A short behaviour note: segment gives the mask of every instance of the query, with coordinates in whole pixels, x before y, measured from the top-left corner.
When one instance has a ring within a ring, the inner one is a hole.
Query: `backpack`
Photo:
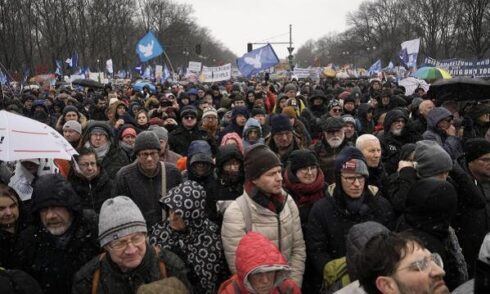
[[[217,293],[224,293],[224,291],[228,286],[228,285],[232,284],[233,288],[235,294],[241,294],[240,285],[239,287],[238,281],[237,283],[238,278],[237,274],[234,274],[234,275],[222,283],[219,288]],[[279,293],[284,294],[289,294],[293,293],[293,289],[290,287],[285,286],[283,282],[281,285],[277,286]]]
[[[338,290],[346,286],[351,283],[348,273],[346,257],[342,257],[337,259],[332,260],[325,265],[323,271],[323,283],[321,293],[333,293]]]

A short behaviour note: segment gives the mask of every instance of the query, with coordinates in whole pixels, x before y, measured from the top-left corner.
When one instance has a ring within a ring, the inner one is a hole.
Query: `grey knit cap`
[[[136,138],[134,148],[134,153],[137,154],[142,150],[153,149],[159,150],[161,149],[159,139],[155,133],[151,131],[145,131],[140,133],[139,133]]]
[[[71,121],[68,121],[64,124],[62,129],[65,130],[69,129],[74,131],[80,134],[82,133],[82,128],[80,123],[74,120],[69,120]]]
[[[100,246],[102,247],[106,245],[110,242],[128,235],[134,233],[142,232],[147,233],[147,227],[146,222],[138,206],[127,196],[118,196],[116,197],[107,199],[103,204],[100,211],[98,228],[99,230],[99,236]]]
[[[440,174],[444,172],[448,172],[452,170],[453,164],[452,160],[449,154],[439,145],[434,141],[427,140],[417,141],[414,156],[414,160],[417,162],[416,169],[418,176],[424,178],[431,177]]]
[[[159,140],[164,140],[166,143],[168,140],[168,131],[166,128],[156,125],[152,125],[147,129],[152,132],[157,136]]]

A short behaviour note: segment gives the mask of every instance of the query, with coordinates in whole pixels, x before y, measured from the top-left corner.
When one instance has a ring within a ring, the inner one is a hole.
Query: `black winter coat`
[[[66,234],[72,234],[66,244],[61,244],[63,241],[47,232],[42,225],[32,226],[23,231],[19,238],[17,246],[17,267],[25,271],[34,277],[40,285],[44,293],[60,294],[61,293],[70,293],[74,274],[87,262],[100,252],[99,244],[97,240],[97,218],[95,213],[88,211],[84,211],[83,217],[76,217],[69,230]]]
[[[173,130],[169,135],[168,143],[171,150],[183,156],[187,156],[188,148],[191,142],[195,140],[204,140],[208,142],[212,148],[212,150],[216,150],[216,144],[214,139],[210,137],[208,133],[204,130],[198,128],[196,123],[196,126],[189,130],[180,125]]]
[[[79,176],[71,169],[70,173],[68,176],[68,180],[79,197],[80,197],[83,209],[92,209],[98,214],[104,201],[111,197],[111,194],[113,190],[113,181],[102,168],[99,175],[92,179],[88,180]]]

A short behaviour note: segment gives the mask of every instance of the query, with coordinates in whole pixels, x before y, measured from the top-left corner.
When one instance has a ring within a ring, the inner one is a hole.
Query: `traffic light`
[[[247,43],[247,52],[251,52],[253,50],[253,46],[252,43]]]
[[[201,44],[196,44],[195,48],[195,52],[197,55],[201,55]]]

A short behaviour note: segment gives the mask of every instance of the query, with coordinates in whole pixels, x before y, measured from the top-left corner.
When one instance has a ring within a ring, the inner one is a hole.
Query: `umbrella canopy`
[[[93,80],[87,79],[77,79],[71,82],[74,85],[82,86],[82,87],[103,89],[104,88],[104,84],[98,82]]]
[[[448,100],[448,99],[461,101],[466,100],[483,100],[490,99],[490,82],[485,80],[476,78],[461,77],[457,77],[450,80],[440,80],[432,83],[428,92],[428,96],[440,100]]]
[[[418,79],[413,77],[409,77],[402,80],[398,83],[399,85],[404,87],[405,89],[405,95],[412,95],[415,91],[418,88],[422,88],[426,93],[429,89],[429,84],[423,80]]]
[[[148,86],[149,89],[151,93],[156,93],[156,88],[154,84],[149,81],[144,80],[140,80],[138,81],[137,81],[133,84],[133,88],[138,91],[142,91],[144,86]]]
[[[416,72],[411,75],[419,79],[428,80],[448,79],[452,78],[450,74],[445,70],[441,68],[433,67],[420,67]]]
[[[33,158],[53,158],[70,160],[73,155],[77,155],[77,152],[64,137],[52,128],[45,124],[20,115],[1,110],[0,113],[0,160],[7,161],[12,161]]]

